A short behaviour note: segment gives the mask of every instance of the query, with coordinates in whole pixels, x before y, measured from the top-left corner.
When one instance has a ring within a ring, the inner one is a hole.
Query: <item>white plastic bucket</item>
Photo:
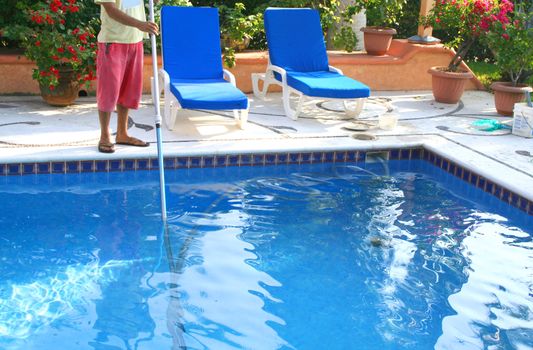
[[[523,137],[532,138],[533,136],[533,107],[529,107],[524,103],[518,103],[514,105],[514,112],[512,134]]]

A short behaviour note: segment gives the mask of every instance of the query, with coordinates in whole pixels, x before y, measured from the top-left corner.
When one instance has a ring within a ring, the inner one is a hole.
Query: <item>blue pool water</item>
[[[0,349],[379,349],[533,349],[533,219],[422,161],[392,162],[385,164],[334,164],[180,170],[167,172],[169,223],[168,230],[160,228],[158,174],[154,172],[0,177]]]

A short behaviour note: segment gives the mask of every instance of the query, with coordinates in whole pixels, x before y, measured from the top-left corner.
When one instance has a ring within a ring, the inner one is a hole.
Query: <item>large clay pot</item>
[[[491,85],[491,87],[494,92],[495,106],[498,114],[506,116],[513,116],[513,111],[515,103],[519,103],[525,101],[525,92],[528,91],[532,93],[533,89],[525,84],[518,84],[517,86],[513,86],[511,82],[496,82]]]
[[[364,45],[366,52],[370,55],[381,56],[386,54],[389,49],[392,42],[393,35],[397,33],[395,29],[382,27],[375,27],[372,26],[368,27],[361,28],[361,30],[364,34]]]
[[[473,78],[473,74],[470,72],[459,71],[461,72],[452,72],[446,71],[447,67],[431,67],[428,71],[432,76],[432,88],[434,97],[437,102],[451,104],[455,104],[459,102],[464,91],[466,83],[469,79]]]
[[[66,67],[59,67],[59,84],[54,89],[50,89],[49,86],[44,86],[39,84],[41,95],[44,101],[50,105],[64,107],[72,104],[77,99],[79,90],[79,85],[75,78],[72,68]]]
[[[250,38],[246,37],[243,38],[243,40],[235,40],[226,35],[222,35],[221,41],[221,45],[224,49],[224,47],[232,48],[237,52],[241,52],[247,49],[250,43]]]

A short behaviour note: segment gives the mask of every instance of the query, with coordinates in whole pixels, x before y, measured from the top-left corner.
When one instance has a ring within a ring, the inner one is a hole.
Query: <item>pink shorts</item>
[[[130,109],[137,109],[139,105],[142,94],[143,74],[143,42],[133,44],[111,43],[98,43],[97,64],[97,100],[98,110],[105,112],[113,112],[117,104]]]

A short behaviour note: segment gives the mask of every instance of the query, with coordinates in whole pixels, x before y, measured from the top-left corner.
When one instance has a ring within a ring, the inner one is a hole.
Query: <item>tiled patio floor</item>
[[[398,126],[392,130],[383,130],[373,126],[366,133],[378,137],[372,141],[361,141],[352,137],[357,131],[349,130],[353,121],[338,111],[341,105],[336,102],[313,101],[305,108],[301,119],[294,121],[284,116],[279,94],[271,94],[266,101],[257,101],[251,96],[251,109],[247,129],[241,130],[237,127],[230,113],[211,113],[200,111],[182,111],[179,115],[173,132],[163,129],[164,153],[169,156],[216,154],[316,151],[320,150],[375,149],[423,146],[533,201],[533,140],[514,136],[507,129],[490,132],[479,131],[472,127],[473,120],[489,118],[507,121],[511,118],[499,117],[495,112],[492,95],[486,92],[474,91],[466,92],[460,105],[436,104],[430,92],[376,92],[366,105],[360,119],[375,125],[379,115],[393,114],[399,117]],[[65,108],[47,107],[38,96],[0,96],[0,163],[46,162],[47,161],[157,157],[153,124],[154,109],[149,96],[145,96],[141,108],[131,113],[131,134],[154,143],[148,148],[117,146],[115,154],[107,155],[98,153],[96,148],[99,132],[95,98],[79,98],[75,105]],[[110,126],[116,126],[114,118]]]

